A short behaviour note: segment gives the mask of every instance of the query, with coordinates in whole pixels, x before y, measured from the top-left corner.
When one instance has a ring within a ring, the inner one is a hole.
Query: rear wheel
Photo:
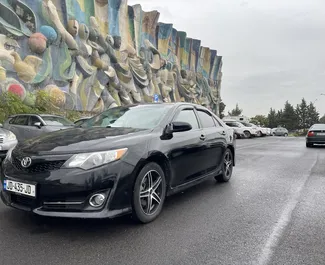
[[[306,147],[309,148],[313,147],[313,144],[309,143],[306,143]]]
[[[285,132],[284,137],[288,137],[288,134],[286,133]]]
[[[158,164],[151,162],[144,166],[144,167],[140,172],[137,177],[134,185],[133,196],[133,218],[137,221],[144,223],[148,223],[153,221],[158,217],[162,210],[166,195],[166,182],[164,172]]]
[[[227,149],[224,155],[223,161],[223,165],[222,172],[221,174],[215,177],[215,179],[219,182],[228,182],[230,179],[232,175],[233,169],[233,155],[230,149]]]
[[[261,137],[262,135],[262,134],[259,130],[257,133],[257,137]]]

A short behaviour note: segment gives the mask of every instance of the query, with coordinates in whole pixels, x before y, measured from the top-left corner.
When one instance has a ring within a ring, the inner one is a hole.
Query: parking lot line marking
[[[318,154],[316,160],[312,166],[309,172],[303,179],[300,185],[296,190],[291,198],[286,205],[281,214],[276,224],[273,228],[272,232],[265,244],[257,263],[259,265],[267,265],[271,260],[273,253],[281,238],[286,228],[289,224],[292,218],[292,214],[298,203],[302,191],[306,185],[309,178],[313,169],[316,165],[318,161]]]

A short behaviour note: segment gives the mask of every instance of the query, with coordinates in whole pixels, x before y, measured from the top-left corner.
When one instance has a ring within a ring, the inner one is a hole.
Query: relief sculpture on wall
[[[158,23],[159,15],[158,11],[144,12],[140,5],[128,6],[127,0],[1,0],[0,5],[0,93],[9,91],[16,94],[28,105],[34,105],[36,91],[44,90],[49,93],[53,108],[97,112],[115,106],[146,102],[153,102],[157,96],[160,102],[174,102],[181,101],[201,104],[218,113],[222,73],[222,57],[214,50],[201,46],[201,41],[189,38],[186,33],[177,31],[172,24]]]

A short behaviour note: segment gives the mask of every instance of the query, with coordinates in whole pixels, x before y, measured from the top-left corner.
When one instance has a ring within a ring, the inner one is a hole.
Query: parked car
[[[0,124],[0,163],[6,156],[7,152],[17,144],[17,140],[15,134],[14,134],[10,131],[3,128],[2,124]]]
[[[83,117],[85,118],[81,118],[75,121],[74,124],[77,126],[79,126],[84,122],[90,119],[92,117]]]
[[[312,147],[316,144],[325,144],[325,124],[314,124],[308,131],[306,138],[306,147]]]
[[[177,103],[173,104],[151,104],[112,108],[90,119],[78,127],[52,133],[20,143],[7,156],[2,167],[1,183],[5,184],[1,192],[1,198],[6,205],[45,216],[80,218],[109,218],[132,213],[134,218],[143,223],[151,222],[161,213],[166,196],[168,196],[197,184],[209,177],[214,177],[217,181],[228,182],[231,178],[235,161],[235,140],[232,133],[220,119],[204,107],[187,103]]]
[[[43,134],[72,127],[74,123],[65,118],[61,116],[42,114],[39,115],[35,114],[17,114],[19,115],[10,116],[4,124],[4,128],[13,132],[17,136],[18,141],[22,141],[28,139],[39,136]]]
[[[250,128],[251,128],[252,137],[253,136],[261,137],[262,135],[262,133],[260,129],[254,124],[247,122],[240,121],[242,122],[239,122],[245,126],[245,127]]]
[[[227,126],[231,127],[234,131],[237,138],[251,138],[253,134],[251,127],[246,127],[242,124],[241,123],[236,121],[237,120],[224,119],[226,120],[223,120]]]
[[[283,136],[287,137],[289,134],[288,130],[287,129],[282,127],[280,127],[276,128],[273,132],[273,135],[276,136]]]

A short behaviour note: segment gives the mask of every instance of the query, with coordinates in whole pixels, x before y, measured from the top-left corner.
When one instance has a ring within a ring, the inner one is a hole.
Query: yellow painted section
[[[168,54],[169,43],[169,39],[159,39],[158,42],[159,51],[162,55],[167,56]]]
[[[77,0],[77,2],[78,2],[80,7],[83,12],[85,12],[85,2],[83,1],[92,1],[90,0]]]

